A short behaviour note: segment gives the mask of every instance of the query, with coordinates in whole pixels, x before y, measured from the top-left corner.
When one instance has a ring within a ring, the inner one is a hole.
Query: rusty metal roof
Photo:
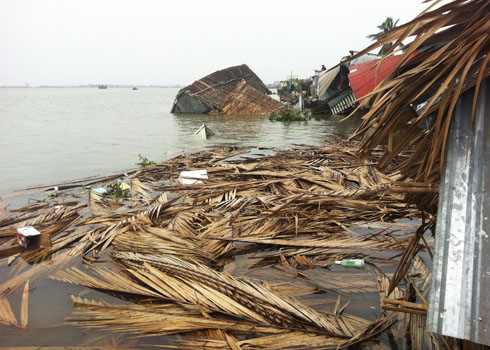
[[[398,56],[393,56],[383,59],[378,68],[377,66],[380,61],[379,59],[355,65],[351,65],[349,68],[349,73],[348,77],[350,85],[356,97],[362,101],[362,98],[373,90],[395,67],[400,61],[403,55],[396,55]]]

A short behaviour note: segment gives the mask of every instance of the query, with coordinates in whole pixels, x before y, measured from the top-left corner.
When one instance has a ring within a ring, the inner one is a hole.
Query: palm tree
[[[399,19],[394,22],[392,17],[386,17],[386,19],[382,24],[377,26],[377,28],[381,31],[375,34],[368,35],[367,38],[375,40],[380,36],[383,34],[388,32],[393,29],[397,27],[397,23],[399,22]],[[383,55],[392,47],[392,43],[385,43],[381,48],[378,54]]]

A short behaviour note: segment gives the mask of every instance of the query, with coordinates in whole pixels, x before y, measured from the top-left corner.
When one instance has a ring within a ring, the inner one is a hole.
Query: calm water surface
[[[135,167],[139,153],[155,161],[162,161],[183,150],[195,149],[225,145],[247,145],[269,147],[286,147],[296,143],[305,144],[320,144],[327,134],[349,135],[355,128],[355,122],[337,123],[342,118],[336,116],[326,119],[312,120],[307,123],[297,123],[287,124],[269,121],[267,117],[239,116],[177,115],[169,113],[178,88],[142,88],[136,91],[120,88],[102,90],[91,88],[32,88],[28,89],[0,89],[0,194],[36,185],[95,175],[102,175]],[[206,141],[192,135],[203,122],[216,132],[216,136]]]

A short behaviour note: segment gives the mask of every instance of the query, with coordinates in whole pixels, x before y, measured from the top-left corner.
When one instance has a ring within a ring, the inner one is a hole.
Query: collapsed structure
[[[207,113],[230,114],[253,114],[266,115],[271,113],[280,111],[284,108],[282,104],[269,96],[271,92],[262,81],[245,63],[241,65],[232,67],[217,71],[200,79],[180,90],[177,95],[170,113],[207,114]]]
[[[148,166],[124,175],[128,190],[116,192],[115,177],[91,185],[113,188],[104,194],[84,188],[85,184],[77,181],[54,202],[38,202],[0,215],[0,331],[4,340],[21,345],[40,329],[55,343],[57,334],[68,325],[87,335],[88,349],[115,350],[103,345],[119,334],[117,350],[142,348],[150,335],[155,348],[220,349],[249,349],[346,349],[355,344],[362,345],[396,323],[392,313],[368,320],[357,309],[348,307],[349,300],[370,295],[396,302],[385,293],[387,278],[384,271],[394,260],[382,258],[381,251],[397,254],[406,249],[412,229],[391,231],[384,225],[372,228],[365,227],[417,214],[413,207],[407,207],[395,189],[399,174],[391,172],[381,173],[375,169],[376,151],[365,164],[354,155],[358,145],[333,137],[320,147],[298,147],[259,158],[252,158],[257,151],[235,147],[184,154],[161,164]],[[35,226],[49,243],[38,249],[25,249],[16,242],[16,227]],[[70,305],[65,311],[66,323],[51,324],[48,317],[37,323],[31,321],[39,312],[36,306],[45,303]],[[364,259],[378,269],[350,269],[334,263],[346,259]],[[417,286],[427,285],[427,268],[421,261],[421,268],[411,273]],[[20,338],[12,330],[18,327],[28,328]],[[61,288],[60,298],[47,297]],[[418,330],[412,329],[409,336],[416,338]],[[77,337],[70,337],[69,342],[81,343]],[[403,161],[410,154],[402,154],[397,161]],[[21,303],[21,319],[15,314]],[[320,295],[323,302],[311,304]],[[210,342],[220,347],[207,347]],[[28,293],[35,285],[36,293]],[[199,181],[180,181],[193,178]]]
[[[327,71],[318,71],[313,78],[313,83],[311,87],[311,92],[312,100],[310,104],[314,113],[321,113],[342,114],[350,111],[361,102],[363,97],[373,91],[375,87],[383,81],[388,75],[399,63],[403,55],[397,55],[381,59],[378,55],[364,54],[348,63],[342,64]]]
[[[490,264],[487,256],[490,250],[490,231],[487,189],[490,185],[488,173],[489,165],[488,158],[490,123],[490,70],[489,59],[490,1],[469,0],[464,2],[454,1],[421,14],[412,21],[385,34],[359,55],[389,43],[394,43],[387,55],[391,54],[399,43],[411,38],[410,44],[406,45],[399,61],[371,95],[359,105],[370,108],[358,130],[352,137],[363,136],[360,152],[365,157],[381,143],[388,142],[389,148],[378,163],[378,169],[384,169],[399,152],[415,148],[415,153],[398,167],[400,172],[412,188],[406,191],[406,202],[415,204],[427,214],[411,243],[413,247],[424,240],[424,230],[431,229],[435,235],[435,250],[430,256],[433,264],[430,295],[417,297],[428,307],[427,317],[420,324],[430,332],[459,340],[450,349],[481,349],[490,347],[489,293],[490,289]],[[412,265],[418,249],[412,248],[405,252],[390,283],[389,293],[394,292],[401,282],[410,283],[409,277],[401,277]],[[410,67],[402,67],[409,59]],[[397,138],[395,132],[404,136]],[[433,189],[440,184],[440,190]]]

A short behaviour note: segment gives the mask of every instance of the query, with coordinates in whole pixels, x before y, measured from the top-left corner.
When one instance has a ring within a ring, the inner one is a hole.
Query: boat
[[[99,87],[97,88],[102,89],[107,89],[107,85],[102,84],[97,86]]]
[[[203,124],[195,133],[194,135],[196,135],[204,139],[207,139],[215,134],[212,130],[207,127],[206,124]]]
[[[133,87],[132,90],[138,90],[138,88],[137,87]]]

